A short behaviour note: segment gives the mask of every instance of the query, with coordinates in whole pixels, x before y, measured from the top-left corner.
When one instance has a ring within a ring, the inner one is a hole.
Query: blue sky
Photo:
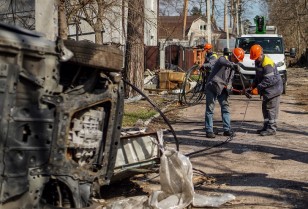
[[[259,3],[251,3],[248,5],[246,5],[247,9],[245,11],[242,16],[242,20],[248,19],[253,24],[254,24],[254,20],[253,20],[256,15],[266,16],[266,11],[262,11],[260,7],[261,7]],[[224,0],[216,0],[217,4],[216,9],[215,11],[217,15],[216,19],[218,26],[223,28],[224,25],[223,20],[224,2]],[[229,16],[228,18],[230,18]]]
[[[266,12],[262,11],[261,12],[260,5],[257,0],[252,0],[249,2],[256,1],[253,3],[248,4],[250,5],[246,5],[247,8],[242,16],[242,20],[246,19],[251,20],[249,21],[254,24],[253,19],[256,15],[266,16]],[[223,28],[223,22],[224,4],[224,0],[216,0],[216,7],[215,11],[216,19],[218,26]],[[165,15],[179,15],[179,12],[182,12],[183,6],[183,1],[179,2],[178,0],[175,6],[169,8],[168,12],[169,13]],[[189,11],[194,6],[198,7],[199,9],[200,5],[199,4],[200,0],[190,0],[189,3]],[[204,14],[206,9],[205,5],[205,1],[203,0],[202,3],[202,13]]]

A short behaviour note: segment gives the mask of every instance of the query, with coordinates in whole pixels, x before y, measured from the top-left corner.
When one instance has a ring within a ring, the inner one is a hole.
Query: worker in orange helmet
[[[229,105],[228,99],[232,88],[232,80],[234,76],[235,71],[239,70],[237,63],[242,62],[245,54],[244,50],[240,48],[235,48],[232,52],[231,56],[229,61],[225,56],[219,57],[216,62],[211,73],[208,78],[206,85],[206,103],[205,122],[206,138],[215,138],[215,134],[213,130],[213,118],[215,103],[217,99],[220,104],[223,124],[223,136],[235,136],[234,132],[231,128]]]
[[[283,82],[281,77],[273,60],[269,57],[263,54],[263,49],[260,45],[254,44],[250,49],[250,59],[255,61],[256,71],[256,75],[251,87],[251,92],[256,91],[263,97],[262,104],[262,110],[264,121],[262,129],[256,131],[262,136],[274,135],[276,134],[278,114],[279,111],[280,97],[283,91]]]
[[[206,73],[206,77],[208,77],[211,72],[212,69],[216,61],[218,56],[217,55],[217,54],[213,52],[213,47],[210,43],[206,43],[204,46],[204,50],[206,53],[205,58],[205,62],[204,60],[203,66],[205,69]]]

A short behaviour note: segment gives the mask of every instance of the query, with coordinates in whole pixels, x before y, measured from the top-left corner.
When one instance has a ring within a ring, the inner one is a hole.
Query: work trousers
[[[264,120],[263,129],[266,130],[272,131],[276,131],[277,127],[277,121],[278,117],[280,100],[280,96],[278,96],[270,99],[266,99],[263,97],[262,107],[262,111]]]
[[[222,90],[224,91],[219,95],[218,95],[210,90],[207,90],[206,95],[206,104],[205,123],[205,128],[207,133],[213,132],[213,119],[215,104],[215,103],[217,99],[219,103],[221,108],[221,113],[223,125],[223,129],[224,131],[228,131],[231,129],[230,120],[229,104],[228,99],[229,96],[226,90]]]

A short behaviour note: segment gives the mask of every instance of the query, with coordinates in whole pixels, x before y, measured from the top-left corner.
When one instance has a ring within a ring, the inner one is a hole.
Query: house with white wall
[[[107,0],[106,2],[113,6],[108,7],[103,15],[104,16],[103,23],[103,27],[100,29],[103,36],[103,43],[108,44],[116,44],[124,46],[126,41],[127,19],[127,1],[119,0]],[[34,29],[34,23],[35,3],[40,2],[39,0],[25,0],[22,2],[16,2],[15,15],[10,14],[10,1],[5,1],[0,6],[0,22],[2,22],[24,26],[23,24],[28,23],[30,29]],[[144,44],[147,46],[157,46],[157,30],[158,0],[144,0],[144,13],[145,17],[144,28]],[[71,17],[68,23],[69,31],[69,38],[80,40],[87,40],[91,42],[95,42],[95,36],[93,28],[85,21],[85,16],[82,9],[74,16]],[[94,3],[86,9],[87,11],[96,6],[95,1],[93,1]],[[74,5],[78,4],[78,0],[70,0],[70,3]],[[88,14],[93,17],[95,23],[96,19],[94,12]],[[55,0],[51,3],[57,2]]]
[[[126,38],[127,22],[127,5],[122,5],[122,0],[118,0],[118,2],[108,9],[104,15],[103,26],[102,31],[103,39],[103,43],[108,44],[117,44],[123,46],[125,45]],[[157,46],[157,24],[158,4],[158,0],[144,0],[144,6],[145,4],[144,13],[145,17],[144,28],[144,44],[147,46]],[[95,43],[95,37],[93,28],[82,18],[78,18],[77,22],[71,21],[71,24],[69,26],[69,37],[74,39],[83,40],[87,40]]]
[[[200,40],[206,43],[208,38],[207,29],[208,25],[206,21],[206,18],[202,16],[188,16],[186,20],[185,37],[184,39],[183,36],[183,17],[181,16],[160,16],[159,19],[159,28],[158,35],[159,41],[170,40],[176,41],[183,40],[190,40],[192,34],[194,34],[194,40],[198,41],[199,40]],[[218,39],[221,34],[219,30],[212,25],[211,24],[212,37],[211,35],[213,41],[214,40]],[[202,44],[204,43],[199,43]]]
[[[188,16],[186,20],[185,37],[183,39],[183,16],[159,16],[158,21],[158,40],[163,43],[167,41],[176,42],[180,43],[184,46],[188,46],[188,43],[193,33],[193,45],[202,45],[206,43],[208,39],[208,35],[207,30],[208,25],[205,17],[201,16]],[[213,24],[211,24],[211,37],[212,43],[215,47],[219,39],[226,39],[226,33],[217,27]],[[230,39],[235,37],[232,35],[230,35]],[[223,50],[219,48],[218,50]]]

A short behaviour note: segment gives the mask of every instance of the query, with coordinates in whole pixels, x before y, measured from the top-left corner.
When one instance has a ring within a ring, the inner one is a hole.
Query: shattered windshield
[[[239,38],[236,45],[241,48],[243,48],[246,54],[249,54],[250,50],[250,47],[255,44],[258,44],[262,46],[264,54],[282,54],[284,50],[283,49],[283,45],[282,38],[278,37],[245,37],[243,38]]]

